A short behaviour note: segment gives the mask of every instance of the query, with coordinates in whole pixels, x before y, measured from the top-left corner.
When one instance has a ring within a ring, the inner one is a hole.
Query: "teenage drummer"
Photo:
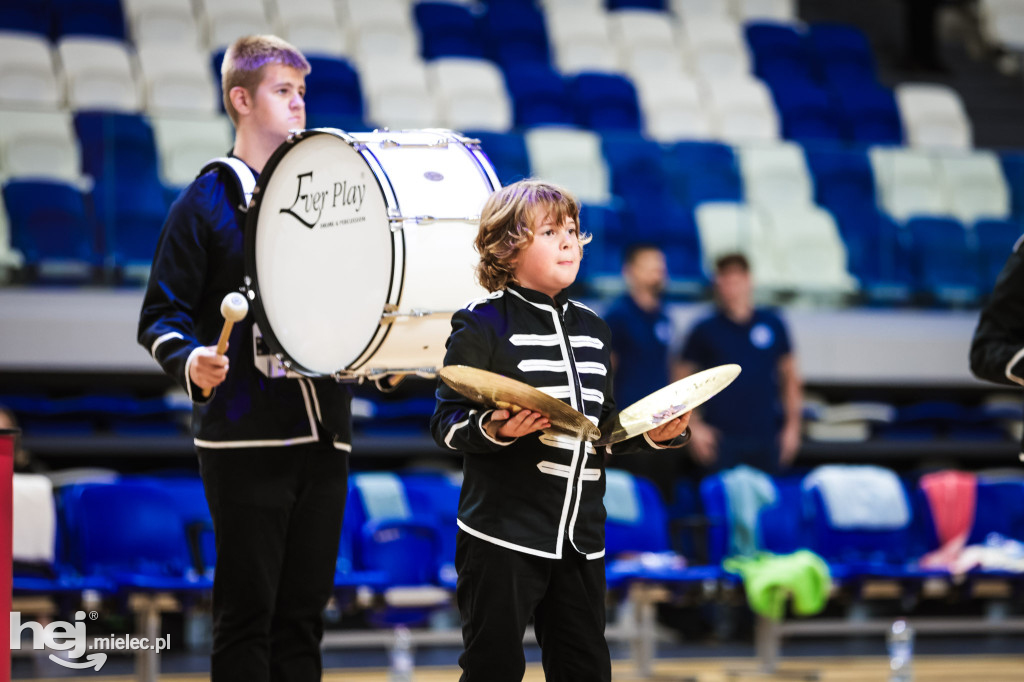
[[[430,427],[438,445],[464,453],[464,477],[459,508],[456,558],[457,592],[465,649],[459,660],[463,681],[521,681],[525,671],[523,634],[532,615],[547,680],[611,680],[610,655],[605,639],[604,505],[604,453],[577,439],[541,432],[551,424],[539,411],[484,410],[439,381],[436,407]],[[476,276],[490,294],[454,314],[444,364],[477,367],[523,382],[564,401],[597,424],[613,411],[609,328],[590,308],[569,299],[564,290],[575,281],[587,236],[579,231],[579,202],[564,189],[542,181],[524,180],[500,189],[489,198],[482,211],[476,245],[480,258]],[[649,432],[610,447],[615,453],[681,447],[688,438],[689,412]]]
[[[273,35],[240,38],[225,52],[222,68],[223,102],[236,130],[230,160],[200,174],[173,203],[159,240],[139,322],[138,341],[192,399],[194,444],[214,525],[217,556],[213,598],[212,681],[320,680],[322,666],[319,646],[323,630],[322,612],[331,594],[346,495],[351,423],[349,390],[331,379],[269,379],[255,369],[252,317],[234,325],[225,355],[213,346],[224,323],[219,311],[223,297],[244,287],[243,244],[246,199],[242,187],[251,184],[290,130],[305,128],[305,78],[311,66],[296,48]]]

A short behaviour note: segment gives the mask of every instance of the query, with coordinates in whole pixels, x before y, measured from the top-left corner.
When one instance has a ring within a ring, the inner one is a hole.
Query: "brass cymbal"
[[[598,446],[610,445],[647,432],[684,414],[710,399],[730,384],[739,375],[741,368],[736,364],[726,364],[693,374],[656,391],[619,412],[611,423],[602,426],[602,437],[594,444]]]
[[[454,390],[471,400],[489,407],[508,410],[513,413],[526,409],[546,416],[552,426],[544,431],[552,431],[584,441],[594,441],[600,437],[600,431],[587,417],[564,402],[552,397],[529,385],[493,372],[462,365],[452,365],[441,368],[440,378]]]

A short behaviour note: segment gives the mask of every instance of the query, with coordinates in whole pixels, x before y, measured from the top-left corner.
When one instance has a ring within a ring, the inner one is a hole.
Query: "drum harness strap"
[[[256,179],[251,169],[240,159],[233,157],[217,157],[209,161],[202,169],[199,174],[200,176],[212,170],[223,168],[231,170],[236,182],[237,195],[244,198],[243,203],[238,207],[240,211],[247,212],[256,186]]]

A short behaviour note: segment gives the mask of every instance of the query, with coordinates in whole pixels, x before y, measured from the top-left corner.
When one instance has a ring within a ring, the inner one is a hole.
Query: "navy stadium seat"
[[[995,220],[983,219],[975,223],[974,230],[978,248],[981,272],[981,292],[988,292],[992,290],[997,279],[1022,232],[1020,224],[1007,220]]]
[[[903,231],[893,220],[872,205],[860,202],[830,206],[847,248],[849,271],[858,278],[862,294],[869,302],[883,304],[907,303],[913,294],[914,284],[909,255]]]
[[[805,148],[805,155],[813,180],[816,203],[830,209],[834,207],[840,212],[844,206],[876,206],[875,184],[870,163],[867,154],[861,149],[816,145]]]
[[[550,50],[543,15],[539,9],[530,3],[510,2],[502,2],[490,6],[482,21],[482,35],[489,52],[489,56],[500,65],[532,62],[538,62],[546,64],[550,62]]]
[[[679,142],[666,151],[666,168],[673,194],[682,204],[692,208],[705,201],[743,201],[742,182],[734,152],[730,146],[715,142]]]
[[[799,141],[819,140],[836,141],[843,139],[844,131],[840,113],[836,111],[830,93],[818,84],[806,78],[793,76],[780,80],[768,81],[781,119],[783,136],[788,139]]]
[[[666,9],[666,0],[607,0],[606,6],[609,10],[628,9],[638,9],[661,10]]]
[[[364,110],[359,78],[357,73],[346,59],[323,56],[312,56],[307,58],[311,66],[311,73],[306,77],[307,93],[304,99],[307,119],[307,127],[343,127],[347,129],[353,129],[363,120]],[[347,122],[342,126],[327,126],[333,122]]]
[[[54,17],[50,0],[36,0],[29,2],[22,0],[0,0],[0,30],[9,31],[18,31],[32,33],[48,38],[52,37]]]
[[[50,0],[53,9],[54,23],[54,37],[58,39],[69,35],[102,36],[122,40],[126,39],[125,28],[125,19],[120,0]]]
[[[1000,160],[1007,180],[1011,198],[1011,215],[1019,221],[1024,219],[1024,154],[1016,153],[1003,153]]]
[[[832,82],[831,87],[840,111],[845,113],[845,137],[852,142],[867,144],[893,144],[898,145],[903,143],[902,125],[894,94],[891,90],[872,81],[857,82],[851,81],[838,84]]]
[[[590,72],[583,72],[567,80],[570,100],[575,108],[576,121],[578,125],[598,131],[611,130],[630,130],[639,131],[641,127],[640,111],[635,88],[627,78],[617,74]]]
[[[840,79],[844,81],[857,80],[875,80],[875,62],[872,50],[863,32],[855,26],[842,24],[814,24],[808,30],[808,44],[812,60],[820,70],[821,76],[827,80]]]
[[[917,217],[908,220],[905,228],[910,236],[912,263],[917,284],[920,290],[930,295],[940,303],[955,304],[970,304],[977,300],[980,292],[979,269],[977,251],[969,244],[967,232],[959,222],[950,218]]]
[[[23,254],[30,277],[46,281],[76,280],[85,281],[92,279],[101,261],[97,244],[94,218],[87,211],[84,196],[75,186],[55,181],[10,181],[3,187],[3,194],[8,213],[12,246]]]
[[[457,521],[461,486],[460,475],[438,471],[413,471],[403,473],[401,477],[413,508],[414,514],[437,519],[440,545],[440,556],[439,577],[441,585],[453,588],[456,582],[455,559],[456,538],[458,531]]]
[[[806,42],[803,35],[794,26],[767,22],[753,22],[746,25],[745,29],[746,37],[754,59],[754,70],[757,75],[770,82],[792,78],[811,79],[812,69]]]
[[[421,38],[422,56],[427,60],[443,57],[485,57],[485,49],[478,25],[478,18],[472,10],[464,5],[442,2],[420,2],[415,5],[414,14],[420,29]]]
[[[524,139],[519,133],[472,132],[467,131],[466,135],[480,140],[481,148],[491,162],[500,181],[504,185],[530,177],[530,171],[529,160]]]
[[[515,125],[522,128],[554,124],[572,125],[576,120],[566,84],[562,76],[547,64],[526,62],[508,65],[504,70],[507,88],[513,102]]]

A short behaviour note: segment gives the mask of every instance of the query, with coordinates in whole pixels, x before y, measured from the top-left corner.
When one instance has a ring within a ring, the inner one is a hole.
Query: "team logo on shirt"
[[[757,349],[765,349],[770,347],[774,340],[774,334],[771,328],[767,325],[763,323],[758,323],[750,330],[750,341]]]

